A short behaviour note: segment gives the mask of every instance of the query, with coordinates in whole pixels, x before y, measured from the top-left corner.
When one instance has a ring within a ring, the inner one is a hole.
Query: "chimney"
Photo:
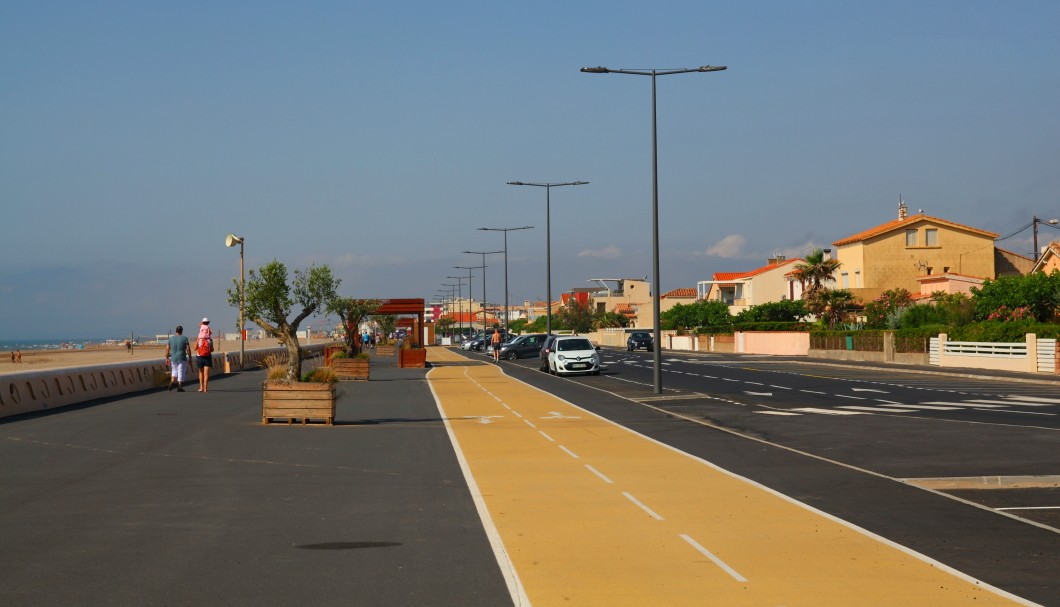
[[[907,219],[908,214],[908,210],[907,206],[902,199],[901,194],[898,207],[898,220],[901,221]]]

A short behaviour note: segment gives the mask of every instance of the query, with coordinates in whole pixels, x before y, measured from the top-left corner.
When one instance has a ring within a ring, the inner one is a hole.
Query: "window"
[[[854,282],[855,288],[860,288],[864,285],[862,285],[861,273],[859,269],[853,273],[855,277]]]
[[[842,289],[846,289],[850,287],[849,280],[849,274],[844,271],[841,275]]]
[[[917,230],[913,229],[908,229],[905,231],[906,243],[906,247],[913,247],[917,246],[918,241],[917,236]]]
[[[925,246],[938,246],[938,229],[925,229]]]

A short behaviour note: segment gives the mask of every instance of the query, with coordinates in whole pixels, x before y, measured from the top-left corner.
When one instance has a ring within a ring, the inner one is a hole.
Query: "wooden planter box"
[[[340,379],[364,380],[369,380],[370,362],[369,358],[332,358],[331,365]]]
[[[426,349],[401,349],[399,352],[399,367],[404,368],[425,368],[426,358]]]
[[[395,352],[395,346],[392,344],[385,345],[376,345],[373,353],[377,356],[394,356]]]
[[[311,420],[318,420],[332,426],[335,415],[335,385],[330,383],[303,382],[288,384],[269,382],[263,382],[262,423],[267,424],[271,422],[283,420],[290,424],[297,420],[306,425]]]

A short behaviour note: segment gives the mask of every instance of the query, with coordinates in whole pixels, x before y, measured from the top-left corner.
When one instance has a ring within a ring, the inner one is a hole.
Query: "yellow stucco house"
[[[948,279],[976,284],[987,278],[993,279],[1002,274],[1021,274],[1029,270],[1033,261],[995,247],[994,242],[998,234],[919,213],[910,216],[904,203],[900,203],[898,219],[833,242],[840,266],[836,276],[836,288],[847,289],[864,302],[871,301],[887,290],[903,288],[914,294],[921,294],[924,285],[933,290],[949,290],[940,284]]]
[[[749,271],[741,272],[715,272],[711,280],[697,282],[697,291],[698,299],[710,301],[722,301],[728,306],[731,314],[735,315],[753,306],[788,299],[801,299],[803,294],[803,285],[791,279],[790,273],[794,270],[796,264],[805,261],[800,258],[788,259],[777,257],[768,260],[766,265]]]
[[[1042,255],[1036,263],[1032,271],[1037,272],[1042,272],[1048,274],[1055,270],[1060,270],[1060,241],[1053,241],[1045,248]]]

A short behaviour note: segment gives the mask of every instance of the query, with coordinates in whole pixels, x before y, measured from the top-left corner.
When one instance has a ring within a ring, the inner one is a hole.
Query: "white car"
[[[573,336],[558,336],[555,340],[548,354],[548,362],[549,372],[556,375],[572,373],[583,373],[595,375],[600,375],[600,357],[596,347],[585,337]]]

